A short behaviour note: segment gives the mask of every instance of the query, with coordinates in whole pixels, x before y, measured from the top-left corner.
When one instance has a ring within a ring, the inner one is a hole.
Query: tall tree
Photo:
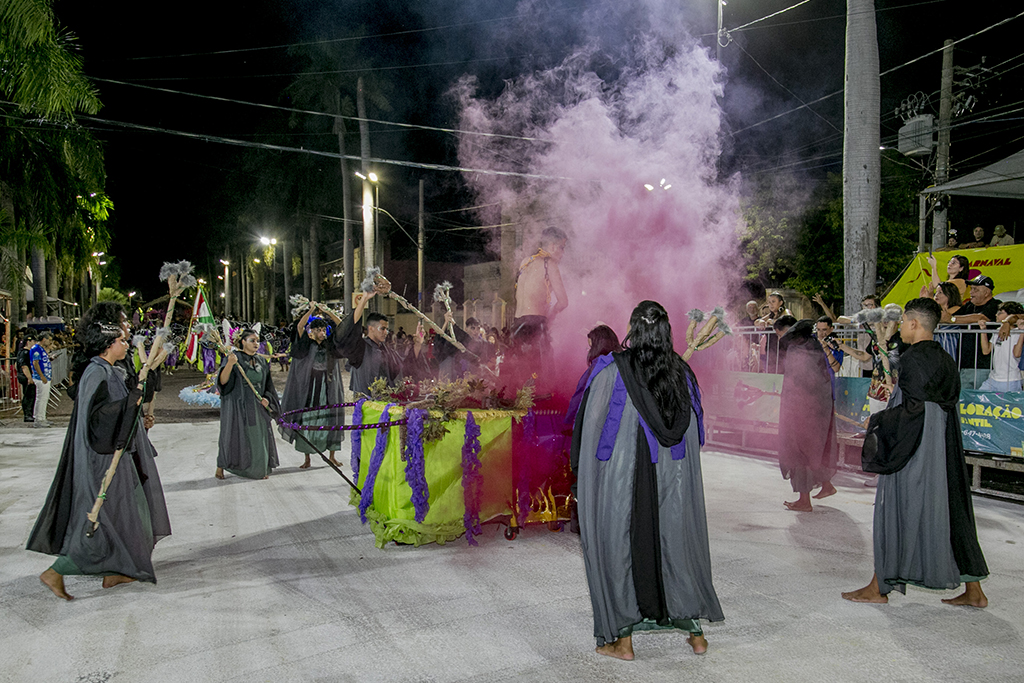
[[[875,293],[879,219],[880,175],[880,105],[879,64],[874,0],[847,0],[845,119],[843,163],[843,196],[845,301],[848,307],[860,301],[863,296]]]

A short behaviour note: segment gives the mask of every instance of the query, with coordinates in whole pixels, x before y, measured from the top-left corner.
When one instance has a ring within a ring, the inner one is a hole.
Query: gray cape
[[[227,356],[217,372],[217,381],[221,397],[220,430],[217,466],[240,476],[262,479],[270,470],[280,465],[273,432],[273,419],[263,407],[240,374],[249,357],[238,351],[239,359],[238,369],[232,370],[227,383],[220,383],[220,374],[227,362]],[[256,355],[253,359],[262,378],[261,382],[253,381],[253,385],[269,403],[269,408],[275,416],[280,413],[280,402],[271,376],[269,362]]]
[[[599,645],[615,640],[644,625],[632,576],[634,559],[631,548],[632,515],[634,508],[634,477],[637,462],[639,413],[627,395],[611,455],[605,462],[597,459],[598,446],[608,415],[614,387],[621,373],[614,363],[600,371],[591,382],[577,415],[578,466],[577,485],[582,547],[594,618],[594,634]],[[674,460],[670,449],[659,443],[656,470],[658,528],[661,547],[661,575],[668,620],[674,624],[699,619],[718,621],[725,619],[713,586],[701,469],[699,428],[696,415],[691,410],[689,425],[685,433],[685,458]]]
[[[28,541],[27,548],[42,553],[67,556],[86,574],[120,574],[144,581],[156,583],[151,556],[155,543],[171,533],[162,487],[154,460],[156,453],[141,422],[137,406],[130,399],[123,372],[96,356],[91,360],[78,383],[76,401],[57,472],[46,502]],[[93,524],[85,517],[93,507],[103,477],[113,459],[115,434],[127,432],[133,418],[135,422],[134,434],[125,449],[106,493],[106,499],[99,516],[100,526],[93,538],[87,538],[85,532]]]
[[[341,404],[345,399],[340,359],[344,357],[339,346],[339,325],[320,346],[319,355],[317,345],[306,334],[296,337],[291,346],[291,363],[281,401],[281,412],[316,406]],[[343,407],[288,416],[287,421],[305,424],[345,425],[345,416]],[[318,431],[318,438],[325,440],[322,450],[338,450],[344,438],[344,432],[331,430]],[[280,435],[291,443],[297,443],[295,447],[303,453],[310,450],[291,428],[279,427]],[[323,386],[318,383],[314,386],[313,376],[315,371],[323,372]],[[311,433],[307,431],[306,436],[310,437]]]

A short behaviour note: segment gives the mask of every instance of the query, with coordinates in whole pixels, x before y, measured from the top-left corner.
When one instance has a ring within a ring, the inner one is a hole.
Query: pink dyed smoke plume
[[[727,302],[739,278],[736,231],[740,219],[738,181],[719,182],[715,166],[720,153],[721,79],[718,65],[695,40],[677,35],[672,45],[651,37],[637,41],[632,64],[621,66],[613,80],[599,77],[591,65],[600,59],[596,49],[581,49],[555,68],[510,81],[500,95],[492,99],[478,98],[474,79],[466,77],[451,91],[460,106],[459,128],[536,138],[532,141],[466,136],[460,140],[460,162],[467,167],[500,169],[540,175],[547,179],[470,175],[466,178],[482,203],[501,202],[503,222],[516,224],[519,243],[515,265],[536,250],[540,233],[547,225],[561,227],[570,237],[561,268],[570,306],[552,321],[555,362],[548,364],[552,384],[571,387],[585,365],[588,330],[603,321],[623,337],[630,312],[641,299],[653,299],[665,305],[672,321],[677,350],[683,350],[687,310],[697,307],[706,310]]]

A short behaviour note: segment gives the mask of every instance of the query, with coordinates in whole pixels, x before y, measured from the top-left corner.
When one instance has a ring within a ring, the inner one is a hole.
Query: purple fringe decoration
[[[537,441],[536,428],[536,415],[531,407],[523,419],[523,436],[524,446],[518,458],[514,459],[515,473],[515,480],[517,496],[517,522],[520,527],[525,526],[531,509],[531,503],[525,456],[532,453]]]
[[[354,481],[358,486],[360,469],[361,441],[362,431],[358,430],[353,432],[351,440],[351,465],[354,476]],[[367,399],[362,398],[355,403],[352,425],[360,425],[363,421],[363,405]]]
[[[373,502],[373,491],[377,474],[383,461],[387,445],[390,428],[380,428],[377,433],[375,446],[371,455],[367,476],[362,487],[362,493],[359,507],[361,522],[366,523],[366,511]],[[381,416],[381,422],[388,422],[390,409],[397,404],[387,404]]]
[[[204,347],[201,351],[201,356],[203,363],[204,373],[209,374],[213,373],[216,369],[216,354],[214,349]]]
[[[422,409],[408,409],[406,413],[407,422],[406,457],[405,477],[407,482],[412,490],[411,500],[414,506],[415,513],[414,518],[416,522],[422,523],[429,509],[429,492],[425,474],[425,465],[423,445],[423,426],[427,411]]]
[[[478,457],[481,450],[479,439],[481,432],[473,417],[472,412],[467,411],[464,444],[462,450],[462,462],[465,511],[464,516],[464,525],[469,545],[478,546],[473,536],[483,534],[479,519],[481,491],[483,479],[479,472],[481,465]]]

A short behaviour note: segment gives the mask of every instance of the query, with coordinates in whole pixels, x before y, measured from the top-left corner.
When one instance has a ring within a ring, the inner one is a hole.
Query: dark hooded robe
[[[269,362],[257,355],[250,356],[237,350],[238,361],[236,369],[232,370],[226,383],[221,382],[219,375],[229,360],[228,354],[217,372],[217,382],[221,397],[220,428],[217,468],[222,468],[238,476],[254,479],[262,479],[270,474],[271,469],[280,466],[273,432],[274,420],[239,373],[244,372],[256,391],[269,402],[268,408],[276,415],[280,413],[280,403],[271,375]]]
[[[77,382],[76,398],[57,471],[45,504],[29,537],[26,549],[59,556],[52,569],[63,575],[84,574],[106,575],[118,574],[144,581],[156,583],[151,557],[155,543],[171,533],[162,487],[154,460],[156,453],[142,425],[138,400],[143,397],[142,390],[126,388],[124,371],[99,357],[93,357]],[[85,532],[93,525],[86,517],[94,505],[104,476],[112,461],[114,452],[127,443],[106,493],[106,498],[99,515],[99,528],[91,539]]]
[[[989,575],[987,565],[978,541],[958,413],[960,382],[958,366],[937,341],[916,342],[902,353],[898,383],[887,408],[871,417],[862,453],[863,470],[880,474],[874,510],[874,563],[880,591],[884,595],[895,589],[904,592],[906,582],[934,589],[951,589],[966,581],[977,581]]]
[[[338,326],[338,348],[341,355],[348,359],[351,366],[350,375],[350,389],[354,395],[369,396],[369,385],[378,379],[384,379],[390,384],[403,376],[403,363],[395,350],[387,345],[378,344],[363,335],[362,323],[353,321],[354,314],[347,314]]]
[[[685,402],[672,425],[664,423],[653,395],[634,377],[629,350],[599,358],[576,416],[572,447],[572,467],[578,478],[576,483],[582,547],[594,618],[594,634],[599,646],[640,630],[675,628],[701,634],[698,618],[717,622],[724,618],[713,584],[699,454],[703,433],[699,388],[690,368],[685,366],[688,387],[683,391]]]
[[[784,377],[780,405],[779,432],[779,464],[784,479],[790,479],[794,492],[805,493],[829,481],[835,473],[838,450],[834,414],[834,377],[821,345],[815,336],[813,323],[808,320],[801,320],[790,328],[779,340],[780,364]]]
[[[291,346],[291,363],[281,401],[283,412],[306,408],[341,404],[345,401],[341,361],[343,357],[338,343],[339,331],[336,327],[323,342],[318,344],[310,338],[308,333],[296,336]],[[298,452],[309,454],[316,452],[311,443],[322,452],[339,450],[344,439],[344,432],[336,430],[324,430],[312,429],[302,430],[305,439],[299,438],[294,430],[280,426],[281,436],[292,443]],[[345,425],[344,409],[336,407],[290,415],[288,421],[310,426]]]

